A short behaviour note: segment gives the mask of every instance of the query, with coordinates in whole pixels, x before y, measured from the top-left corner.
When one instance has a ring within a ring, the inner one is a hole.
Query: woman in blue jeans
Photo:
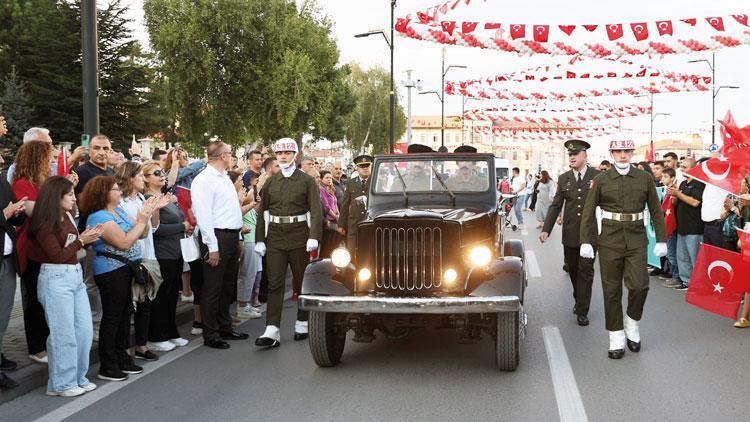
[[[53,396],[74,397],[97,388],[85,377],[89,367],[89,354],[93,336],[93,326],[88,298],[77,254],[101,236],[103,229],[99,226],[86,230],[80,236],[72,217],[76,200],[73,183],[64,177],[52,176],[41,186],[29,228],[29,237],[40,256],[41,267],[38,279],[38,300],[42,304],[50,333],[46,341],[49,365],[49,376],[47,394]]]

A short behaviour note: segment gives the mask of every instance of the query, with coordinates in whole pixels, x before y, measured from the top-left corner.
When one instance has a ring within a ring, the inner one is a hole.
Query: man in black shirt
[[[686,291],[704,232],[701,214],[701,203],[705,185],[701,182],[687,176],[685,180],[680,184],[679,189],[674,187],[668,189],[667,193],[672,196],[677,224],[677,258],[679,273],[679,278],[682,284],[674,289]],[[680,166],[683,173],[693,167],[694,163],[692,159],[684,159]]]
[[[112,148],[110,140],[105,135],[97,135],[91,139],[89,146],[89,161],[79,167],[76,171],[79,177],[79,181],[75,189],[76,195],[80,195],[88,181],[97,176],[114,176],[114,171],[108,167],[108,162],[109,156],[112,152]]]

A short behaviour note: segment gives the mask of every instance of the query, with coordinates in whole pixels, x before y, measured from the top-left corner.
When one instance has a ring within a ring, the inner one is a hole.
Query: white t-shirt
[[[522,191],[526,182],[526,180],[523,176],[517,175],[519,176],[514,176],[512,182],[512,189],[514,193],[516,193],[520,195],[524,194],[524,191]]]
[[[148,227],[148,234],[146,238],[138,240],[142,253],[142,259],[156,260],[154,244],[153,243],[153,233],[156,229],[151,227],[151,221],[149,218]],[[143,205],[144,198],[141,194],[137,194],[135,198],[122,198],[120,205],[126,212],[131,219],[136,220],[139,212]]]
[[[6,233],[5,232],[4,251],[4,256],[10,255],[13,251],[13,246],[12,241],[8,234]]]
[[[724,204],[724,201],[728,193],[712,185],[706,184],[703,194],[701,204],[701,217],[703,222],[711,222],[720,219]]]

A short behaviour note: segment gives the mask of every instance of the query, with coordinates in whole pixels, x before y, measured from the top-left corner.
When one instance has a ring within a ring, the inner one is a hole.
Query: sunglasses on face
[[[368,163],[366,164],[358,164],[357,167],[360,168],[369,168],[370,166],[370,164]]]
[[[160,177],[164,174],[162,171],[163,170],[156,170],[149,174],[146,174],[146,176],[150,176],[151,175],[155,176]]]

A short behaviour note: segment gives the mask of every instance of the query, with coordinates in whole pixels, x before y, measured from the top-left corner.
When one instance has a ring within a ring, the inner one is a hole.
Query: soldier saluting
[[[641,318],[649,286],[649,277],[647,271],[647,251],[648,241],[644,224],[644,209],[647,204],[655,230],[657,242],[654,248],[654,254],[660,257],[666,255],[667,250],[664,219],[653,179],[649,174],[632,166],[631,161],[635,147],[633,140],[611,141],[609,149],[615,164],[610,169],[595,178],[584,208],[580,231],[581,242],[580,255],[585,258],[594,258],[593,244],[598,244],[606,324],[610,339],[608,357],[612,359],[623,358],[625,345],[633,352],[640,352],[641,342],[638,325]],[[627,312],[623,321],[622,306],[622,279],[628,290],[628,301]],[[597,227],[595,214],[596,206],[602,209],[601,233],[592,231]]]
[[[358,175],[352,178],[346,182],[344,198],[340,207],[339,226],[339,233],[347,236],[347,248],[353,252],[356,246],[357,225],[364,220],[366,215],[367,199],[370,183],[371,166],[373,161],[373,157],[369,155],[361,155],[354,158],[354,163],[356,166]]]
[[[296,141],[289,138],[283,138],[274,143],[274,151],[281,170],[269,178],[262,189],[261,208],[257,219],[255,252],[262,256],[266,254],[268,281],[267,326],[264,333],[256,340],[255,345],[263,347],[278,347],[280,343],[280,334],[279,330],[283,305],[284,287],[288,265],[291,268],[298,292],[307,266],[310,252],[318,248],[321,231],[322,212],[319,189],[314,179],[294,166],[298,149]],[[297,310],[294,339],[301,340],[308,337],[307,311]]]
[[[560,213],[564,208],[562,231],[562,241],[564,248],[564,259],[572,284],[575,307],[574,312],[577,316],[577,321],[580,326],[587,326],[589,322],[587,315],[589,310],[594,273],[594,257],[584,259],[580,255],[580,228],[583,209],[592,181],[599,171],[587,165],[587,150],[591,145],[581,140],[568,140],[564,145],[568,153],[570,170],[560,175],[557,184],[557,190],[552,203],[549,208],[539,239],[544,244],[553,228]]]

